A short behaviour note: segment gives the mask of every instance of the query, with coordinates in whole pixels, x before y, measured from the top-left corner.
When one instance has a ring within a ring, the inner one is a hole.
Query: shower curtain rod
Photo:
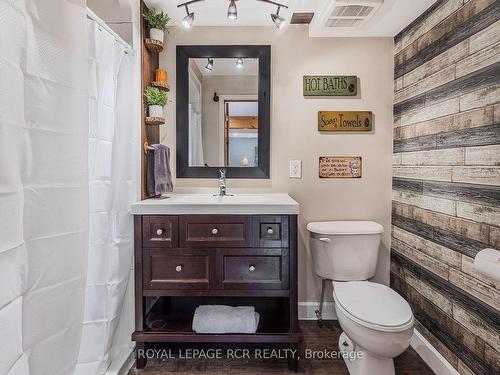
[[[132,49],[132,48],[129,43],[128,43],[122,39],[119,35],[108,26],[105,21],[104,21],[95,14],[91,9],[87,7],[87,17],[92,20],[96,22],[97,24],[103,28],[113,36],[117,42],[127,49]]]

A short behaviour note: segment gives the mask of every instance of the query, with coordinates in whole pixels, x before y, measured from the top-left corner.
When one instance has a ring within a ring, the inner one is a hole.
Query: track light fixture
[[[227,14],[227,18],[229,19],[236,20],[237,18],[237,8],[235,2],[235,0],[230,0],[230,1]]]
[[[271,15],[271,19],[278,29],[281,29],[285,24],[285,19],[281,16],[279,14],[280,9],[283,8],[287,9],[289,7],[287,6],[272,0],[256,0],[263,2],[275,5],[277,6],[277,12],[272,14]],[[190,0],[178,5],[177,7],[185,7],[186,11],[186,15],[182,21],[183,26],[189,29],[192,25],[194,21],[194,12],[190,13],[188,9],[188,5],[206,0]],[[237,20],[237,13],[236,0],[229,0],[229,5],[227,13],[227,19]]]
[[[242,58],[238,58],[236,63],[236,67],[241,68],[243,68],[243,60]]]
[[[285,24],[285,19],[279,15],[279,12],[281,7],[279,4],[277,10],[276,14],[271,14],[271,19],[278,29],[281,29]]]
[[[211,72],[213,69],[213,59],[209,58],[207,58],[208,61],[206,66],[205,67],[206,70]]]
[[[184,4],[187,15],[183,18],[182,23],[185,28],[189,29],[192,25],[194,21],[194,12],[190,13],[188,7],[188,3],[187,3],[185,4]]]

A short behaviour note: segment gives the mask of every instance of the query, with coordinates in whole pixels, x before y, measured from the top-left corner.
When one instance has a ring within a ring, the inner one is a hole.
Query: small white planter
[[[150,39],[152,39],[160,41],[163,43],[164,39],[164,31],[160,29],[155,28],[151,28],[150,31]]]
[[[159,105],[150,105],[149,108],[149,117],[158,117],[162,118],[163,116],[163,107]]]

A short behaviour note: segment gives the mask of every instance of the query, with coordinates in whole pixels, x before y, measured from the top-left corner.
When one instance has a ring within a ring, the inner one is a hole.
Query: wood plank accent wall
[[[416,327],[439,352],[462,374],[500,374],[500,284],[477,273],[473,266],[473,259],[479,250],[488,247],[500,249],[500,0],[438,0],[422,15],[395,37],[394,128],[392,229],[391,286],[409,301],[417,319]]]

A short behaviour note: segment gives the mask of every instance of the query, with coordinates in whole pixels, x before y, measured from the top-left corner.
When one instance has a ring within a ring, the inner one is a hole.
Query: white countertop
[[[131,209],[132,213],[137,215],[148,214],[176,214],[258,214],[278,214],[291,215],[299,213],[299,204],[285,193],[243,194],[238,194],[221,197],[206,193],[207,194],[168,194],[159,198],[154,198],[143,200],[133,204]]]

